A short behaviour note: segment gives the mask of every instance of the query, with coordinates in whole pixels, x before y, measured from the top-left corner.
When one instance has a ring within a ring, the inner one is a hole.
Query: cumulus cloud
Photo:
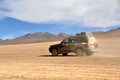
[[[5,36],[0,38],[4,40],[9,39],[14,39],[14,36],[12,35],[7,35]]]
[[[35,23],[55,23],[55,22],[59,23],[64,22],[68,22],[74,24],[87,26],[98,27],[104,27],[120,25],[120,0],[4,0],[2,4],[3,4],[0,9],[0,15],[4,16],[5,17],[9,17],[18,19],[23,21]]]

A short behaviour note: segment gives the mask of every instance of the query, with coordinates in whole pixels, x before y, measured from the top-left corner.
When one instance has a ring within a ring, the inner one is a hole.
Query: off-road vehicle
[[[88,56],[93,54],[93,53],[98,51],[98,45],[97,41],[91,32],[82,32],[80,33],[79,33],[74,36],[69,37],[64,39],[60,44],[51,45],[49,48],[49,52],[54,56],[56,56],[60,54],[64,55],[62,56],[67,56],[69,52],[70,54],[71,52],[77,54],[75,55],[82,56],[87,55]]]

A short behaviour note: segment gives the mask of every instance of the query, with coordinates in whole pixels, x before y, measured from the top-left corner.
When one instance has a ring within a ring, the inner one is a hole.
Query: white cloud
[[[0,38],[4,40],[9,39],[14,39],[14,36],[12,35],[8,35]]]
[[[22,35],[28,34],[32,32],[26,31],[21,31]]]
[[[9,17],[15,18],[20,20],[30,22],[37,23],[41,23],[62,22],[70,21],[71,23],[79,25],[83,24],[85,26],[102,27],[106,27],[111,26],[120,25],[120,0],[4,0],[4,2],[1,8],[2,8],[2,15],[4,12],[4,16]]]

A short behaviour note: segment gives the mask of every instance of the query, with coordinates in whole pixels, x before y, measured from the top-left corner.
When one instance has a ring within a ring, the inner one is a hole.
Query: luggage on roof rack
[[[79,37],[82,36],[92,36],[94,35],[90,32],[80,32],[82,33],[78,33],[75,35]]]

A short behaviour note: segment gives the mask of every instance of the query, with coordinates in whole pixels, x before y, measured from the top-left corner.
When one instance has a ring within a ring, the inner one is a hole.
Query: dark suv
[[[79,56],[90,55],[91,55],[95,52],[98,51],[98,45],[97,41],[91,32],[82,32],[79,34],[75,34],[77,35],[66,38],[59,44],[51,45],[49,48],[49,52],[54,56],[58,56],[56,55],[62,54],[63,56],[67,56],[69,52],[70,54],[71,52],[74,53]]]

